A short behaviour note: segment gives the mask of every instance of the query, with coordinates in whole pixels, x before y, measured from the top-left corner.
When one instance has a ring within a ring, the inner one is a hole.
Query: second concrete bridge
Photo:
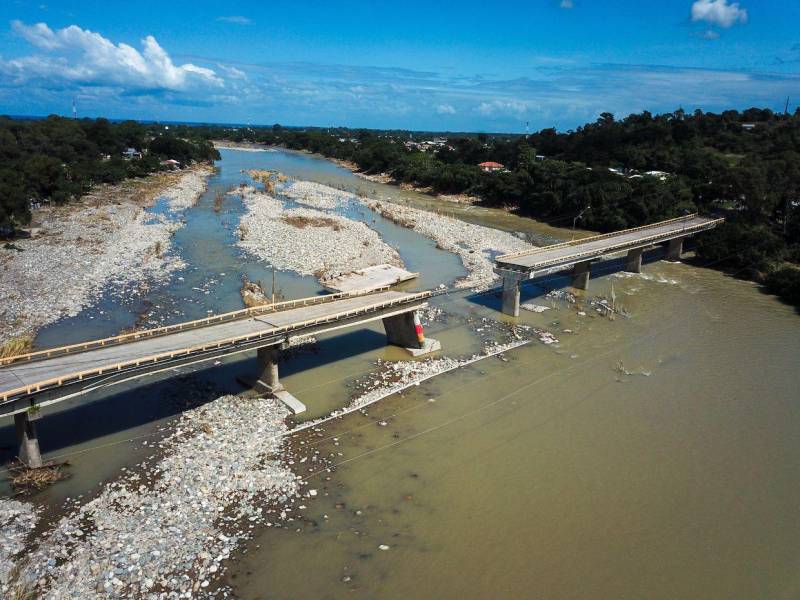
[[[644,249],[658,244],[667,243],[667,260],[680,260],[684,238],[713,228],[724,220],[703,217],[693,214],[679,218],[644,226],[501,256],[497,258],[495,270],[503,279],[503,295],[502,312],[510,316],[518,316],[520,304],[520,284],[528,279],[573,268],[572,284],[576,289],[587,290],[591,269],[591,263],[605,256],[626,251],[625,271],[640,273]]]

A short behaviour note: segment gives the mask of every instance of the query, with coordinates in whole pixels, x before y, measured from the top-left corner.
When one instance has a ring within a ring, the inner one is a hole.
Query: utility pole
[[[574,235],[577,221],[583,218],[583,214],[589,210],[591,210],[591,205],[587,205],[584,209],[579,212],[573,220],[572,229],[571,241],[574,241]]]
[[[787,96],[785,107],[785,112],[784,114],[788,116],[789,113],[788,112],[790,98],[791,97]]]

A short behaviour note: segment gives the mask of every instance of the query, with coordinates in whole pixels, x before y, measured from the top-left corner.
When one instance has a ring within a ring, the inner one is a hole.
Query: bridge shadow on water
[[[564,271],[541,276],[522,283],[520,291],[520,302],[522,303],[544,297],[552,290],[565,289],[571,287],[572,279],[571,267]],[[592,280],[625,271],[625,256],[598,261],[592,264],[588,295],[592,294]],[[502,288],[498,287],[489,291],[468,296],[467,300],[475,304],[500,311],[502,303]],[[665,259],[667,251],[663,248],[656,248],[650,251],[643,253],[642,260],[643,265],[659,262]]]
[[[236,378],[253,376],[257,370],[255,351],[223,358],[217,365],[213,361],[149,376],[70,399],[46,409],[42,418],[36,422],[42,453],[50,453],[106,436],[111,436],[167,418],[175,416],[190,408],[194,408],[226,394],[238,394],[246,389]],[[290,349],[280,363],[280,377],[284,377],[359,354],[385,348],[386,338],[383,332],[370,329],[362,329],[327,337],[310,346]],[[0,428],[0,464],[6,464],[16,456],[16,435],[13,419],[8,418]]]

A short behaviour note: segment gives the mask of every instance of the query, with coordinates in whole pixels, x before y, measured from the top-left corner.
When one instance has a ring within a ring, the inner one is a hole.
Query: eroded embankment
[[[98,299],[105,290],[119,297],[127,290],[142,283],[158,283],[167,280],[171,273],[183,266],[182,261],[169,253],[171,236],[182,224],[168,215],[147,213],[145,209],[163,195],[171,211],[180,211],[194,204],[206,188],[210,167],[202,166],[184,173],[164,175],[116,186],[102,186],[70,206],[40,209],[35,212],[32,238],[19,240],[0,250],[0,344],[21,336],[33,336],[38,329],[65,316],[73,316]]]

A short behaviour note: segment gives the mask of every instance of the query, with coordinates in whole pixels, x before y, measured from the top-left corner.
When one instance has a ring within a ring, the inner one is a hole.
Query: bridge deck
[[[540,248],[525,252],[501,256],[496,259],[498,268],[519,271],[530,271],[562,265],[567,266],[574,263],[599,257],[603,255],[644,246],[696,233],[716,226],[723,219],[711,219],[692,215],[687,217],[647,226]]]
[[[374,308],[378,309],[408,302],[423,301],[426,294],[414,294],[392,291],[384,291],[373,294],[347,298],[219,323],[149,338],[79,352],[56,355],[26,362],[19,362],[0,368],[0,403],[20,394],[20,389],[61,378],[73,378],[78,374],[96,375],[98,371],[115,369],[122,365],[137,361],[181,352],[191,349],[197,349],[228,341],[262,335],[267,335],[271,332],[289,334],[296,325],[295,334],[301,334],[306,327],[312,327],[326,321],[335,322],[337,318],[351,318],[362,310]]]

